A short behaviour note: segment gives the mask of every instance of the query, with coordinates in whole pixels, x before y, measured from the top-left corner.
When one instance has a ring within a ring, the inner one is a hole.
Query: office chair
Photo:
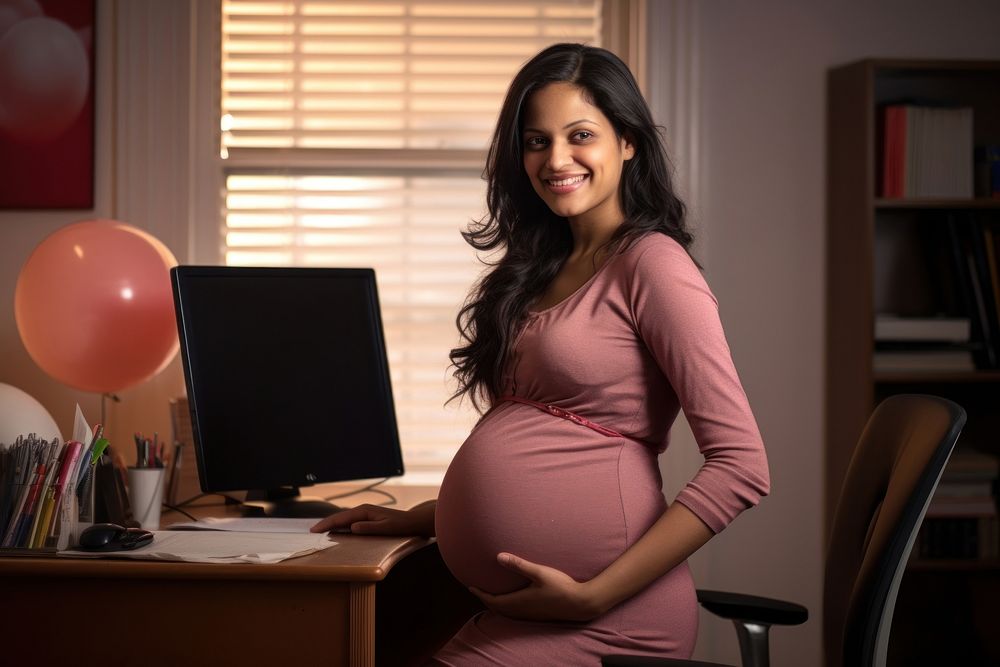
[[[905,566],[930,499],[966,420],[966,412],[955,403],[932,395],[898,395],[885,399],[872,413],[854,451],[838,502],[825,563],[823,639],[826,667],[884,667],[893,611]],[[798,625],[808,619],[806,607],[758,596],[699,590],[698,601],[713,614],[732,620],[737,630],[743,667],[765,667],[769,666],[768,629],[772,625]],[[723,667],[713,663],[664,658],[616,655],[603,657],[603,667]]]

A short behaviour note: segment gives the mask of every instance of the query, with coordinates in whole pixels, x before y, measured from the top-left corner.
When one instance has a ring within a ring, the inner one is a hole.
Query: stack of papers
[[[201,530],[267,533],[309,533],[310,528],[318,522],[318,518],[231,518],[208,518],[188,523],[174,524],[169,528],[173,530]]]
[[[78,557],[120,557],[132,559],[194,562],[201,563],[274,563],[326,549],[337,544],[328,534],[308,532],[309,527],[316,523],[316,519],[208,519],[174,527],[182,530],[154,531],[154,539],[150,544],[134,550],[103,552],[72,550],[60,551],[59,555]]]

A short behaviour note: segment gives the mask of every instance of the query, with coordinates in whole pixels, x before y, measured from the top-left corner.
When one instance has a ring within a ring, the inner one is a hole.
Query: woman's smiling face
[[[634,150],[624,137],[618,137],[610,121],[599,108],[589,102],[581,88],[567,83],[552,83],[534,92],[526,103],[523,137],[524,167],[535,191],[555,214],[584,224],[616,225],[622,222],[623,214],[619,197],[619,187],[624,161],[632,158]]]

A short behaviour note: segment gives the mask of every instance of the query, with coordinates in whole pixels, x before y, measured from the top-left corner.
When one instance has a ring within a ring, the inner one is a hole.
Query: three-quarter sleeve
[[[658,235],[637,256],[629,292],[630,306],[637,332],[669,382],[689,423],[704,461],[697,473],[675,498],[693,512],[715,532],[719,532],[744,510],[757,504],[769,491],[769,473],[762,439],[737,373],[720,320],[717,302],[698,268],[680,245],[669,237]]]

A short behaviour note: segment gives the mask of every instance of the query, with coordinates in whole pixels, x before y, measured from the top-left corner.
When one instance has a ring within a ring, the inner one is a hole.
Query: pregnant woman
[[[488,215],[464,235],[476,250],[503,249],[503,256],[475,288],[458,321],[465,345],[451,352],[460,394],[470,399],[484,413],[448,468],[437,500],[404,512],[366,505],[325,518],[313,531],[350,527],[354,533],[436,535],[442,557],[454,576],[483,600],[488,610],[472,618],[431,661],[440,665],[599,665],[601,654],[650,652],[688,658],[697,637],[697,602],[686,558],[769,491],[769,478],[763,444],[731,358],[714,298],[687,249],[693,240],[685,227],[683,205],[673,192],[662,139],[628,67],[607,50],[562,43],[537,54],[514,78],[501,111],[486,166]],[[669,506],[663,497],[657,458],[668,445],[670,427],[683,409],[705,462]]]

